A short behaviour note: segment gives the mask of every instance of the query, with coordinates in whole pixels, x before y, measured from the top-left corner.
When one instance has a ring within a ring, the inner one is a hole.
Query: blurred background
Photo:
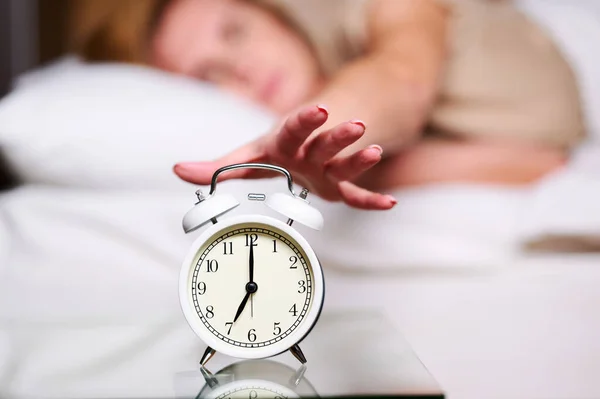
[[[181,232],[181,217],[195,202],[196,187],[182,182],[172,174],[172,165],[183,160],[212,159],[266,132],[278,120],[271,112],[215,90],[210,85],[137,66],[82,64],[69,55],[71,10],[77,0],[0,0],[0,279],[0,397],[170,397],[174,373],[194,368],[204,347],[189,330],[179,310],[177,282],[181,261],[195,238]],[[405,338],[450,398],[600,398],[600,289],[600,54],[600,0],[523,0],[515,3],[549,33],[566,56],[577,78],[589,136],[572,153],[566,166],[537,182],[523,186],[443,184],[394,191],[399,203],[390,213],[361,212],[313,197],[311,201],[325,216],[326,228],[320,233],[298,226],[324,262],[328,288],[326,312],[350,312],[360,309],[383,314]],[[282,181],[227,182],[223,188],[241,198],[259,188],[268,194],[283,190]],[[235,213],[266,212],[261,204],[245,202]]]
[[[1,34],[0,49],[3,61],[0,65],[0,94],[5,95],[10,89],[12,79],[22,73],[39,65],[50,61],[63,54],[67,48],[68,21],[71,2],[63,0],[54,1],[38,0],[3,0],[0,2]]]

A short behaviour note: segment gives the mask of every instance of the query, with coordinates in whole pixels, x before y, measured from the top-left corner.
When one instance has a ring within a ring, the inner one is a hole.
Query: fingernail
[[[357,119],[354,119],[350,121],[350,123],[362,126],[363,129],[366,129],[366,127],[365,123],[361,120]]]
[[[320,104],[316,106],[320,111],[325,113],[327,116],[329,113],[329,112],[326,106],[321,104]]]
[[[394,198],[394,197],[390,195],[386,195],[386,196],[394,206],[395,205],[399,202]]]
[[[371,145],[367,148],[372,149],[377,149],[379,151],[380,155],[383,153],[383,150],[381,146],[377,145]]]
[[[182,162],[174,165],[173,169],[175,170],[179,169],[180,170],[188,170],[192,168],[196,164],[192,162]]]

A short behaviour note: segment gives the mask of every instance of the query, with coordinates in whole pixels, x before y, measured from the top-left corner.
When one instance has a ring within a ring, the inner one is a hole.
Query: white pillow
[[[172,173],[172,166],[179,161],[213,159],[264,133],[273,126],[275,119],[270,113],[238,98],[226,94],[207,84],[176,76],[145,67],[117,64],[87,65],[73,58],[67,58],[55,64],[29,74],[18,81],[15,91],[0,102],[0,145],[11,166],[24,182],[100,188],[158,188],[173,187],[182,184]]]

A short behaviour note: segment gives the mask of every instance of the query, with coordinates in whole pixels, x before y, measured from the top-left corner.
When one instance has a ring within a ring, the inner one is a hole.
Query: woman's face
[[[211,82],[223,88],[262,104],[279,113],[285,113],[298,106],[312,95],[320,83],[320,76],[318,64],[309,47],[300,36],[280,22],[276,17],[267,11],[246,1],[232,0],[173,0],[167,7],[158,25],[152,45],[154,63],[159,67],[169,71]]]

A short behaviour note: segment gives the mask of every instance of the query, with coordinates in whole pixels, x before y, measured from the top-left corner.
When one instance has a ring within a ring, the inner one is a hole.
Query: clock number
[[[292,266],[291,264],[290,269],[297,269],[296,263],[298,262],[298,258],[295,256],[291,256],[289,259],[290,262],[292,262]]]
[[[248,333],[248,340],[251,342],[255,342],[257,338],[256,334],[255,333],[256,330],[254,329],[250,329]]]
[[[205,282],[199,282],[197,285],[198,294],[200,295],[204,295],[206,291],[206,286]]]
[[[256,243],[258,239],[258,235],[256,234],[245,234],[246,240],[246,247],[250,246],[250,245],[254,246],[258,245],[254,243]]]
[[[232,246],[233,242],[223,242],[223,255],[232,255],[233,253]]]
[[[273,335],[277,336],[281,334],[282,330],[280,326],[279,328],[280,322],[275,322],[274,325],[274,330]]]
[[[254,390],[251,390],[249,394],[249,399],[256,399],[258,397],[258,393]]]
[[[214,310],[213,306],[209,305],[206,309],[206,318],[208,319],[212,319],[214,316]]]
[[[227,335],[229,335],[231,331],[233,324],[233,322],[227,322],[226,321],[225,326],[230,328],[228,330],[227,332]]]
[[[302,280],[298,281],[299,288],[298,289],[298,293],[305,293],[307,289],[306,285],[306,281]]]
[[[217,260],[206,260],[207,270],[207,272],[217,272],[219,267],[218,262]]]
[[[277,240],[275,239],[271,241],[273,241],[273,253],[277,253]]]
[[[292,313],[295,318],[297,315],[297,313],[296,304],[295,304],[290,308],[289,313]]]

